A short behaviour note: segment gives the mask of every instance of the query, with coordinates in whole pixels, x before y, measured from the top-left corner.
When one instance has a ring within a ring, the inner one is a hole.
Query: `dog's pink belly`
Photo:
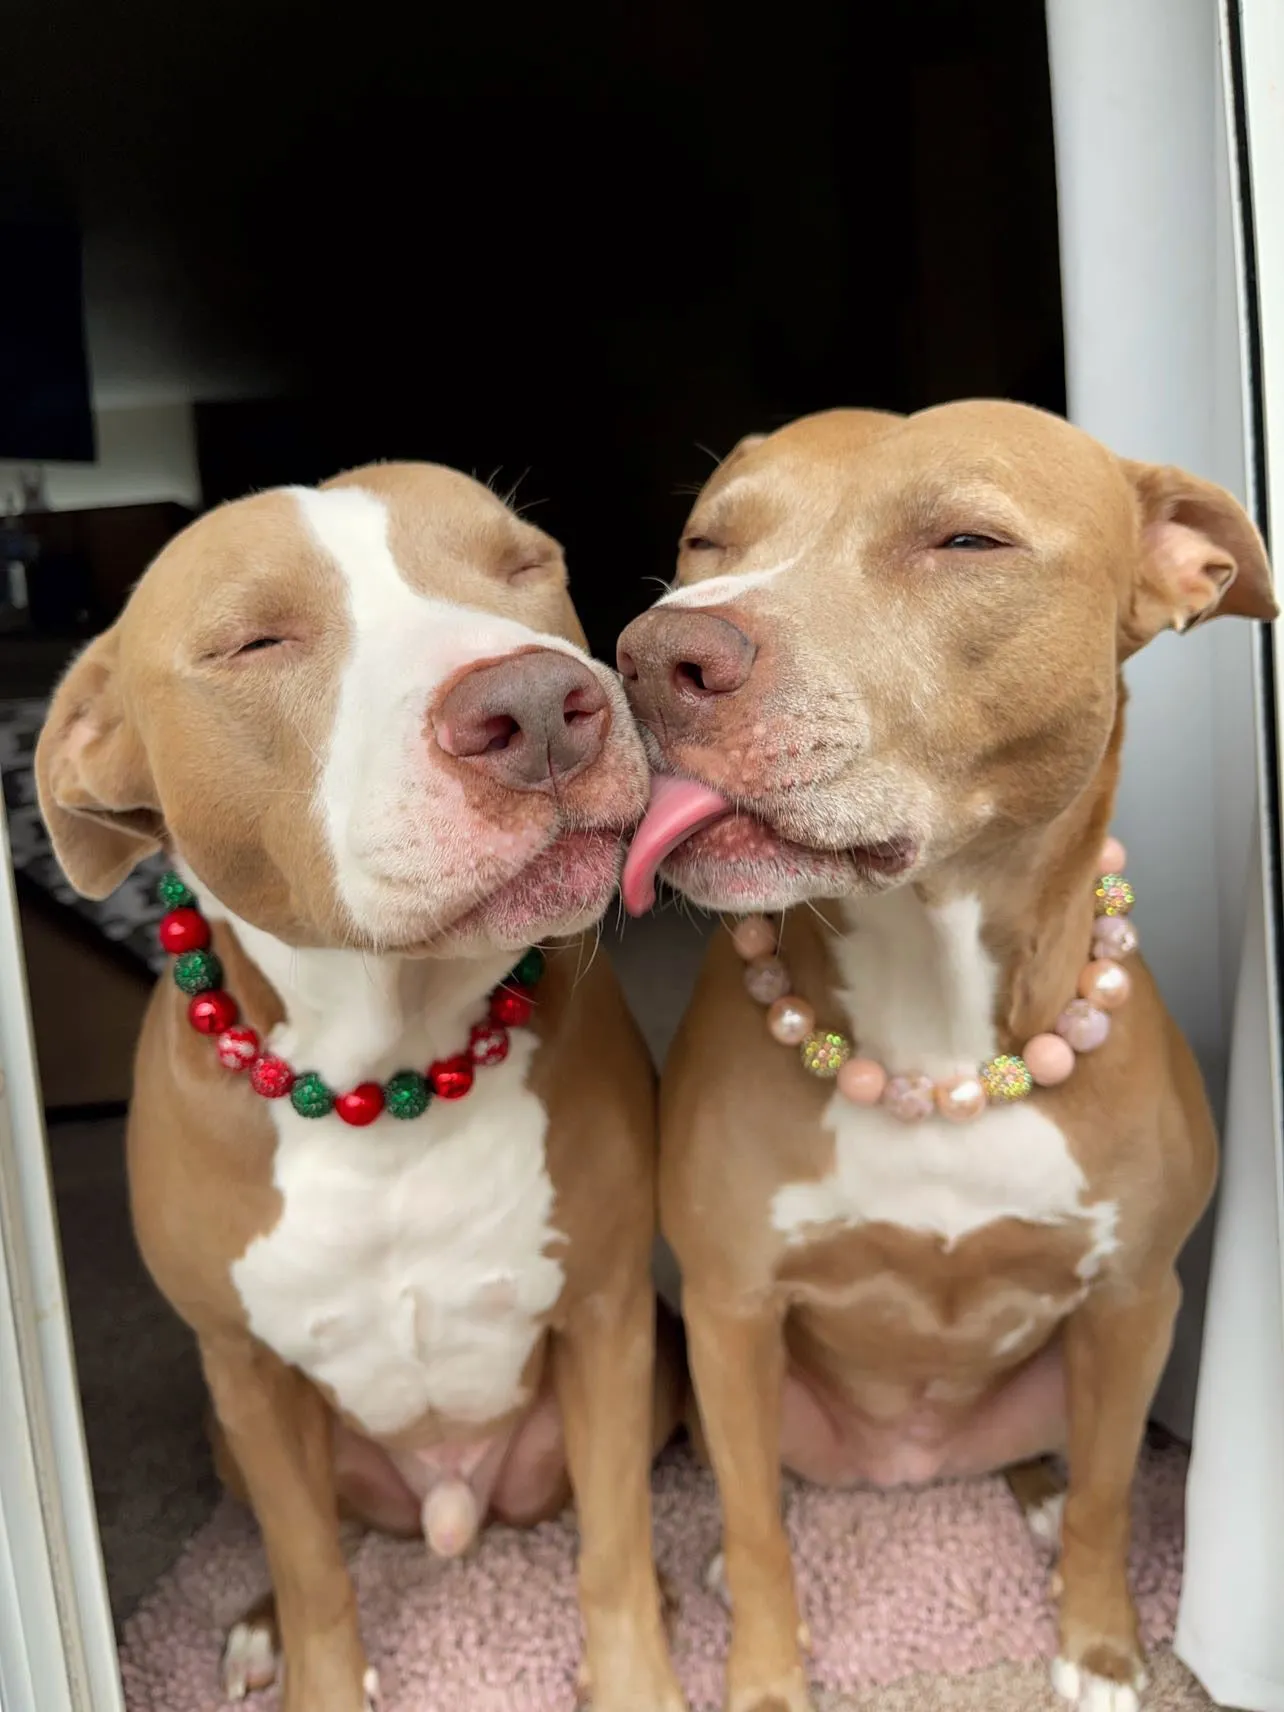
[[[884,1408],[863,1409],[823,1393],[794,1369],[787,1375],[782,1409],[782,1462],[791,1471],[818,1484],[838,1486],[864,1484],[888,1487],[985,1474],[1062,1448],[1065,1430],[1065,1384],[1060,1348],[1050,1345],[971,1405],[933,1394],[932,1385],[906,1387],[901,1401]]]
[[[442,1551],[451,1556],[469,1540],[463,1538],[491,1516],[515,1525],[530,1523],[560,1508],[566,1494],[566,1457],[560,1412],[552,1392],[544,1388],[524,1416],[503,1432],[475,1440],[446,1442],[415,1450],[385,1448],[336,1420],[334,1450],[337,1487],[345,1506],[369,1524],[396,1535],[413,1536],[427,1530],[434,1513],[446,1539],[462,1532],[460,1545]],[[470,1508],[474,1526],[467,1526]]]

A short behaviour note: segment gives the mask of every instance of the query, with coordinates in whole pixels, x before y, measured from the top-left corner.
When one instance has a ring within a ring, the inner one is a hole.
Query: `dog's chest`
[[[305,1121],[281,1101],[271,1112],[279,1130],[274,1179],[281,1198],[281,1218],[232,1268],[253,1334],[332,1392],[339,1407],[373,1436],[396,1434],[432,1413],[456,1423],[491,1423],[523,1402],[523,1372],[565,1279],[552,1218],[555,1191],[546,1164],[547,1111],[525,1084],[535,1040],[515,1033],[507,1061],[481,1071],[469,1096],[457,1102],[436,1101],[421,1118],[401,1122],[385,1116],[364,1130],[334,1120]]]
[[[825,1111],[824,1128],[834,1136],[833,1168],[817,1180],[783,1185],[773,1199],[773,1223],[790,1244],[804,1241],[821,1226],[885,1223],[901,1229],[940,1237],[949,1248],[967,1236],[1008,1218],[1051,1227],[1082,1221],[1085,1238],[1084,1278],[1092,1276],[1108,1247],[1114,1220],[1114,1207],[1087,1199],[1087,1183],[1059,1128],[1033,1106],[992,1110],[965,1127],[934,1118],[909,1126],[882,1109],[859,1109],[836,1094]]]
[[[906,1123],[881,1106],[859,1107],[835,1092],[821,1120],[834,1145],[832,1167],[818,1179],[784,1184],[773,1197],[772,1221],[790,1247],[808,1241],[821,1228],[881,1224],[942,1239],[946,1249],[1000,1221],[1082,1228],[1083,1253],[1076,1269],[1081,1279],[1091,1279],[1113,1246],[1117,1207],[1091,1198],[1088,1182],[1060,1127],[1033,1101],[988,1109],[970,1123],[955,1124],[938,1117]],[[861,1053],[875,1058],[892,1073],[920,1073],[939,1078],[974,1070],[997,1050],[993,1016],[997,972],[981,942],[976,900],[964,899],[933,911],[904,891],[850,906],[856,931],[834,948],[841,998]]]

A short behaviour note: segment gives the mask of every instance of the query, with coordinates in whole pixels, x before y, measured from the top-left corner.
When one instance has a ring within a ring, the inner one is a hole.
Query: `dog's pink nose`
[[[458,679],[442,700],[431,722],[440,749],[488,774],[505,787],[519,791],[550,790],[586,768],[601,752],[611,723],[607,691],[588,665],[557,651],[538,648],[492,664],[477,666]]]
[[[710,611],[659,606],[639,616],[622,632],[617,647],[617,663],[634,712],[644,721],[663,720],[665,724],[684,723],[715,698],[732,695],[748,682],[756,655],[756,645],[730,620]]]

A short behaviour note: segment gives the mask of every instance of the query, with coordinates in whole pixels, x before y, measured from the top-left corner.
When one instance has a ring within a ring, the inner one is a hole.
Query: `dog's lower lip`
[[[893,874],[901,872],[912,865],[917,855],[917,847],[913,840],[905,836],[873,844],[850,847],[846,853],[857,863],[884,873]]]

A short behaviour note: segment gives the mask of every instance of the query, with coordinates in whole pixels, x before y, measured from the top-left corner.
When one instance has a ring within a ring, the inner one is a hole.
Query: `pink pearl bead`
[[[1113,836],[1108,836],[1099,855],[1098,874],[1120,873],[1126,870],[1126,849],[1120,841]]]
[[[972,1121],[980,1115],[987,1105],[987,1093],[979,1078],[973,1074],[964,1074],[938,1082],[935,1087],[935,1102],[937,1110],[943,1118],[956,1123]]]
[[[1081,997],[1068,1004],[1056,1023],[1056,1032],[1078,1053],[1086,1053],[1097,1049],[1104,1043],[1110,1032],[1110,1016]]]
[[[888,1080],[883,1096],[883,1103],[900,1121],[915,1122],[927,1117],[934,1109],[934,1091],[931,1079],[923,1075],[897,1075]]]
[[[1036,1084],[1043,1086],[1055,1086],[1067,1079],[1073,1070],[1075,1061],[1074,1050],[1068,1041],[1057,1034],[1043,1033],[1031,1038],[1023,1048],[1021,1054]]]
[[[746,992],[759,1004],[768,1005],[787,994],[791,984],[789,972],[784,963],[774,955],[757,956],[745,966],[743,977]]]
[[[771,923],[762,915],[752,915],[741,920],[732,931],[732,942],[739,955],[746,961],[772,953],[776,948],[776,935]]]
[[[850,1058],[838,1068],[837,1087],[844,1097],[858,1105],[875,1106],[883,1096],[887,1083],[887,1074],[883,1067],[875,1061],[861,1058]]]
[[[1093,955],[1097,958],[1121,958],[1136,950],[1139,943],[1137,929],[1128,917],[1097,917],[1093,929]]]
[[[795,995],[787,995],[776,1000],[770,1007],[767,1013],[768,1028],[774,1039],[783,1045],[792,1046],[800,1045],[815,1028],[815,1011],[805,1000]]]
[[[1103,1011],[1112,1011],[1120,1007],[1128,998],[1131,990],[1131,979],[1127,971],[1119,964],[1109,960],[1096,960],[1087,965],[1079,976],[1078,989],[1080,996]]]

